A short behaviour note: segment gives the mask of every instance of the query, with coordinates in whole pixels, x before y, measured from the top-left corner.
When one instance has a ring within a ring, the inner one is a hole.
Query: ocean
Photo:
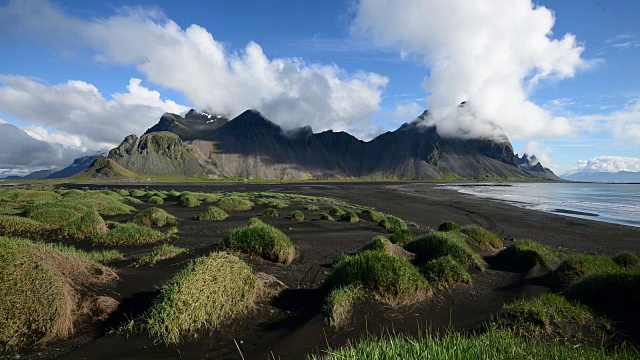
[[[640,184],[608,184],[586,183],[518,183],[504,184],[444,184],[440,186],[466,194],[503,201],[519,207],[586,219],[626,225],[640,227]]]

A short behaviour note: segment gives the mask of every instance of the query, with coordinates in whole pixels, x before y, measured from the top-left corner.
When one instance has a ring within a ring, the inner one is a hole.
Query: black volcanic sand
[[[129,338],[107,334],[109,328],[147,309],[161,286],[184,267],[187,260],[214,251],[227,230],[245,225],[249,218],[260,215],[267,206],[257,206],[249,212],[229,212],[231,217],[222,222],[199,222],[192,219],[209,205],[191,209],[176,206],[176,199],[169,198],[160,207],[181,220],[179,238],[172,242],[191,251],[169,260],[160,261],[155,267],[130,268],[131,259],[113,265],[122,279],[117,289],[122,303],[117,315],[99,328],[84,328],[72,339],[56,342],[27,356],[35,358],[97,359],[215,358],[224,359],[240,359],[236,341],[246,359],[298,359],[309,353],[320,352],[328,346],[338,346],[359,338],[366,332],[375,334],[388,332],[415,334],[429,329],[440,332],[450,326],[462,330],[479,328],[507,302],[538,295],[550,290],[537,284],[537,273],[521,274],[490,268],[483,273],[473,273],[473,285],[456,287],[447,292],[437,291],[432,299],[416,306],[394,309],[371,303],[361,304],[355,311],[354,321],[350,327],[337,331],[326,325],[321,314],[325,293],[321,285],[331,270],[331,264],[339,254],[355,252],[376,235],[389,233],[375,223],[364,220],[357,224],[321,221],[318,214],[328,211],[328,207],[321,207],[319,211],[306,211],[299,203],[278,211],[280,217],[263,219],[288,234],[302,255],[287,267],[255,258],[244,258],[255,270],[272,274],[289,287],[268,304],[262,304],[248,317],[178,346],[168,348],[143,335],[136,335]],[[334,183],[270,184],[219,183],[215,184],[173,184],[143,185],[139,184],[105,185],[65,184],[65,188],[115,189],[186,190],[197,192],[232,191],[268,191],[332,197],[367,206],[418,223],[422,228],[417,233],[423,233],[447,220],[463,224],[479,224],[506,239],[532,239],[548,245],[584,253],[615,254],[624,251],[640,252],[640,228],[598,222],[518,208],[504,203],[472,197],[441,188],[434,184],[408,183]],[[150,251],[152,245],[119,248],[129,258]],[[295,209],[301,209],[307,218],[298,224],[286,217]],[[134,214],[105,218],[109,220],[126,221]],[[141,210],[153,205],[134,205]]]

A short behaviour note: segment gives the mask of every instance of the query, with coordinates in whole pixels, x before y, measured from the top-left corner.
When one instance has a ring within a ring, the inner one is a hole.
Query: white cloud
[[[613,134],[615,140],[622,143],[623,145],[640,146],[640,100],[636,100],[636,102],[622,110],[616,111],[610,113],[594,114],[582,116],[576,116],[573,120],[582,128],[590,132],[609,131]]]
[[[573,131],[567,118],[554,116],[528,99],[530,91],[544,80],[558,80],[573,77],[579,69],[587,68],[591,64],[580,57],[584,48],[577,43],[574,35],[568,33],[559,39],[553,38],[552,30],[555,20],[553,11],[541,6],[534,6],[530,0],[394,0],[359,0],[353,27],[354,34],[369,37],[382,46],[397,46],[403,54],[419,54],[432,71],[424,83],[424,89],[431,94],[425,100],[435,115],[443,114],[445,124],[456,120],[456,116],[449,116],[459,103],[466,100],[475,120],[462,115],[459,128],[468,126],[471,121],[479,123],[469,129],[481,136],[491,132],[494,123],[502,127],[509,137],[514,140],[567,135]]]
[[[271,119],[286,128],[309,125],[316,131],[329,130],[358,130],[379,108],[382,88],[387,84],[387,78],[374,73],[348,73],[334,65],[309,64],[297,58],[268,58],[258,44],[250,41],[242,51],[231,51],[203,27],[193,24],[184,29],[157,10],[141,8],[124,8],[111,17],[94,19],[87,21],[68,15],[58,8],[43,0],[11,1],[4,9],[0,8],[0,19],[9,27],[26,30],[30,33],[54,32],[67,43],[82,44],[95,51],[95,59],[101,62],[136,67],[150,82],[181,92],[198,108],[234,116],[249,108],[256,108]],[[146,105],[157,96],[129,88],[129,93],[136,93],[138,99],[144,98]],[[123,100],[114,95],[114,101]]]
[[[545,146],[541,143],[536,141],[530,141],[520,150],[520,154],[527,154],[531,159],[531,156],[535,156],[536,161],[539,161],[543,166],[557,171],[560,167],[553,163],[552,156],[554,149]]]
[[[394,110],[391,113],[391,118],[394,122],[399,123],[403,123],[411,121],[421,114],[424,110],[425,106],[417,102],[411,101],[406,101],[404,102],[396,103]]]
[[[128,134],[140,134],[157,122],[164,111],[183,112],[189,109],[170,100],[163,101],[158,93],[140,85],[140,79],[131,79],[128,86],[128,92],[113,94],[111,99],[106,99],[94,85],[82,81],[72,80],[51,86],[23,76],[0,75],[0,108],[1,113],[23,122],[36,125],[24,127],[26,131],[35,138],[60,144],[82,150],[100,150],[118,144]]]
[[[577,160],[577,166],[570,169],[567,173],[569,174],[579,172],[617,172],[621,171],[640,172],[640,158],[616,156],[600,156],[602,157],[597,157],[587,160]]]

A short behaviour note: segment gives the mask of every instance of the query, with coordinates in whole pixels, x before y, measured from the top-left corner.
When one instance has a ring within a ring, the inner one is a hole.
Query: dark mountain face
[[[403,125],[395,131],[382,134],[368,142],[361,141],[347,133],[330,131],[314,134],[310,127],[285,131],[255,110],[248,110],[232,120],[192,110],[184,117],[167,113],[139,139],[134,135],[127,137],[120,146],[110,152],[109,157],[128,170],[135,172],[162,174],[194,174],[202,171],[212,177],[237,177],[270,179],[345,178],[374,177],[379,178],[426,179],[458,177],[479,179],[492,178],[529,178],[533,176],[524,169],[515,165],[518,160],[506,136],[504,141],[454,139],[441,137],[434,126],[429,127],[422,125],[426,112],[414,121]],[[161,146],[148,144],[151,138],[161,134],[163,139]],[[168,142],[167,137],[168,132],[177,135]],[[189,171],[179,170],[187,166]]]
[[[94,160],[102,154],[95,154],[82,157],[75,159],[72,164],[61,170],[54,172],[47,176],[47,179],[52,179],[65,178],[70,177],[79,173],[85,170],[90,167]]]
[[[518,154],[515,154],[515,162],[518,167],[522,169],[526,172],[533,177],[543,179],[559,181],[563,180],[556,175],[548,168],[543,167],[535,155],[529,155],[525,153],[522,157],[519,157]]]

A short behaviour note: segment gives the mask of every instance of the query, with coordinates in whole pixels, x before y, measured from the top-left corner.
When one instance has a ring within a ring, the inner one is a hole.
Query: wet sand
[[[181,219],[179,239],[174,244],[189,248],[191,252],[163,262],[152,268],[128,268],[128,261],[113,265],[123,279],[118,289],[122,303],[119,314],[99,329],[88,328],[72,339],[52,344],[49,349],[29,354],[37,358],[92,359],[212,358],[239,359],[236,341],[246,359],[266,359],[272,356],[283,359],[298,359],[311,352],[320,352],[328,346],[338,346],[361,337],[365,333],[395,332],[415,335],[428,329],[439,331],[451,326],[457,329],[477,329],[507,302],[544,293],[549,290],[536,282],[537,273],[521,274],[490,268],[483,273],[473,273],[473,286],[459,286],[445,292],[441,291],[424,303],[402,309],[392,309],[371,303],[361,304],[355,311],[354,321],[350,327],[337,332],[326,325],[321,314],[324,292],[322,283],[331,270],[330,265],[339,254],[355,252],[376,235],[389,233],[373,222],[363,221],[357,224],[321,221],[318,214],[329,209],[314,212],[304,211],[307,218],[303,223],[296,223],[282,216],[302,207],[295,205],[279,211],[281,217],[266,220],[289,235],[302,256],[290,265],[284,266],[253,258],[245,259],[253,268],[274,275],[290,288],[267,304],[262,304],[246,319],[227,324],[222,331],[205,334],[198,340],[191,340],[176,348],[168,348],[141,334],[130,338],[105,334],[107,329],[147,308],[161,286],[181,269],[188,260],[215,250],[227,230],[246,224],[248,218],[260,215],[267,206],[258,206],[248,212],[230,213],[231,217],[220,223],[204,223],[190,220],[207,205],[193,209],[186,209],[175,205],[175,201],[168,201],[160,207]],[[449,219],[464,225],[477,224],[495,232],[505,239],[531,239],[549,245],[583,253],[615,254],[624,251],[640,252],[640,228],[605,223],[524,209],[496,201],[476,198],[439,187],[435,184],[405,183],[322,183],[280,184],[148,184],[62,185],[68,188],[145,188],[157,190],[222,191],[269,191],[333,197],[368,206],[419,224],[423,233]],[[125,254],[133,255],[148,251],[150,246],[121,248]],[[122,222],[134,215],[108,218]],[[136,205],[140,210],[152,205]]]

